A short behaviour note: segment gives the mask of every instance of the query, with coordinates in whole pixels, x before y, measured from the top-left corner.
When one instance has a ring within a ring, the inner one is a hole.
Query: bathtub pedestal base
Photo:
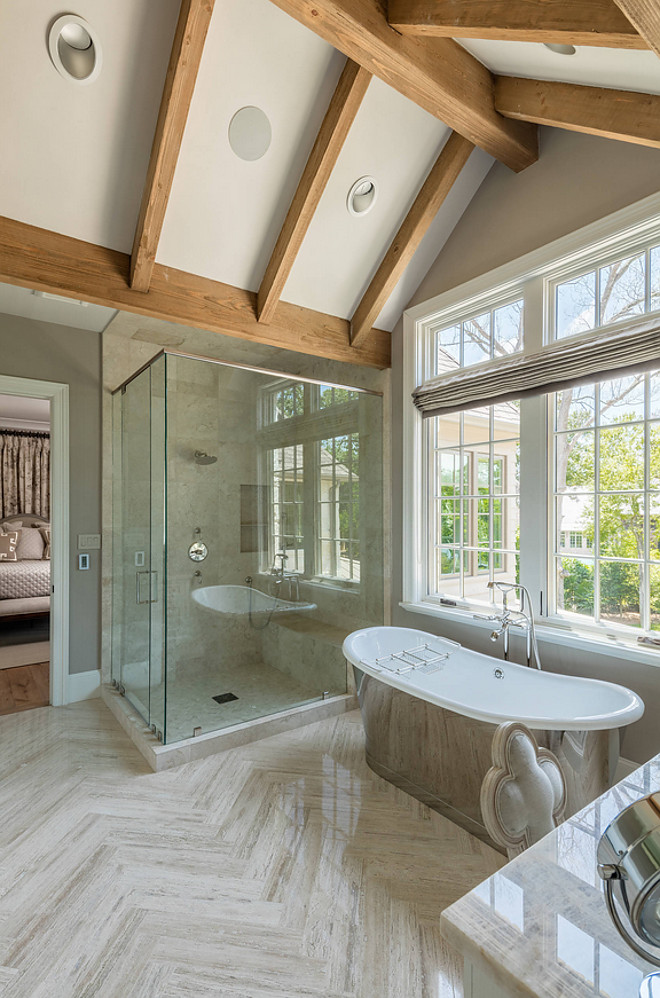
[[[464,716],[392,687],[356,669],[356,676],[360,706],[366,737],[366,760],[374,772],[502,852],[489,836],[482,819],[480,804],[480,790],[485,775],[492,765],[491,744],[497,725]],[[537,741],[555,754],[563,771],[567,789],[566,817],[570,816],[607,790],[618,758],[618,735],[609,731],[552,731],[534,730]]]

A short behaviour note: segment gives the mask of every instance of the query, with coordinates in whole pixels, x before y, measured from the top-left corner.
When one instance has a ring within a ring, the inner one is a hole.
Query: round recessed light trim
[[[349,190],[347,198],[347,208],[350,214],[354,216],[362,216],[372,209],[376,202],[377,198],[378,190],[376,182],[374,178],[369,176],[364,176],[355,182]]]
[[[99,76],[102,64],[102,52],[99,37],[93,28],[82,18],[74,14],[66,14],[59,17],[52,23],[48,35],[48,46],[51,59],[58,72],[67,80],[81,84],[89,84]]]
[[[554,43],[542,43],[547,49],[556,54],[560,55],[571,56],[576,54],[576,47],[570,44]]]
[[[237,111],[232,118],[229,125],[228,134],[230,146],[237,156],[246,161],[256,161],[262,158],[269,149],[272,138],[272,130],[270,122],[264,111],[254,106],[246,106]]]

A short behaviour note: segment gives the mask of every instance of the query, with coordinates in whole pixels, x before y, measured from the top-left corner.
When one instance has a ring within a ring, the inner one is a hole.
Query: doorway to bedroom
[[[48,705],[50,700],[51,517],[51,402],[47,399],[0,393],[0,715]]]

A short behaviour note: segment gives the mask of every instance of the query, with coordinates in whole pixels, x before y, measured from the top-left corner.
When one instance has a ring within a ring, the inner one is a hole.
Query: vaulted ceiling
[[[660,64],[657,48],[660,0],[446,0],[375,0],[115,0],[78,0],[75,11],[93,26],[102,45],[102,70],[93,84],[79,85],[57,74],[47,52],[47,29],[61,11],[52,0],[0,0],[0,279],[17,284],[308,352],[380,366],[388,364],[388,334],[497,157],[517,172],[533,163],[538,155],[534,121],[660,147]],[[248,162],[235,155],[228,141],[228,123],[245,106],[261,107],[270,121],[273,139],[263,158]],[[345,207],[348,189],[363,175],[375,178],[379,194],[371,212],[355,218]],[[548,50],[542,42],[578,46],[570,58]],[[0,290],[0,309],[5,296],[20,312],[21,298]]]

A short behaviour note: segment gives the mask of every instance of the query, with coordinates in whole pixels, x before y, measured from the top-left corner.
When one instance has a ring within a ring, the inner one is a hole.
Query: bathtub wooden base
[[[480,790],[483,779],[491,764],[491,743],[497,725],[469,718],[396,689],[355,668],[360,707],[366,738],[366,760],[374,772],[502,852],[489,836],[483,823],[480,806]],[[537,741],[557,755],[567,784],[567,817],[575,813],[610,787],[618,757],[618,730],[607,731],[534,731]]]

